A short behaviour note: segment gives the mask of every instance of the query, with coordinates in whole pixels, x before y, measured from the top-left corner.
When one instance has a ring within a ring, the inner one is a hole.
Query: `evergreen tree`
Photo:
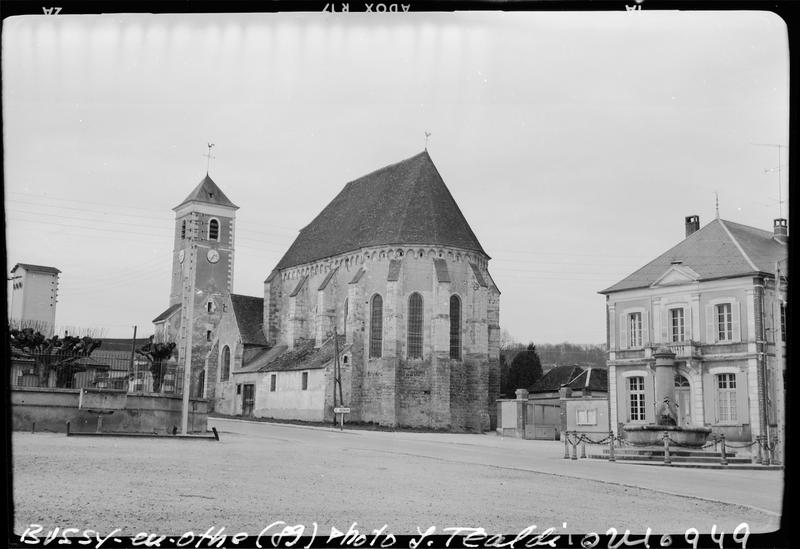
[[[512,395],[516,389],[528,389],[537,381],[541,378],[543,374],[540,360],[534,344],[530,343],[525,350],[518,353],[514,356],[509,369],[508,378],[508,385]]]

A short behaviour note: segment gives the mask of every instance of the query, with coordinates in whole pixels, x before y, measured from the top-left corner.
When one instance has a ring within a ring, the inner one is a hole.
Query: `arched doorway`
[[[680,374],[675,374],[674,391],[675,399],[677,406],[677,422],[679,426],[692,425],[691,412],[691,388],[687,378]]]

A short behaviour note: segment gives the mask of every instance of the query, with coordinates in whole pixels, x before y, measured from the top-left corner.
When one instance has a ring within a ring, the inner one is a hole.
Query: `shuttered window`
[[[736,377],[734,373],[717,374],[717,383],[718,391],[717,395],[718,415],[718,421],[721,422],[731,423],[737,420],[736,383]]]
[[[461,302],[458,296],[454,295],[450,297],[450,358],[454,360],[461,360]]]
[[[418,359],[422,358],[423,336],[423,300],[421,295],[413,292],[409,298],[408,307],[408,323],[407,336],[408,358],[412,359],[414,358]]]
[[[370,335],[369,358],[380,358],[382,355],[382,317],[383,313],[382,306],[382,297],[377,294],[372,298],[370,310]]]
[[[644,377],[637,376],[628,378],[628,386],[630,413],[630,421],[645,421],[645,404]]]
[[[637,312],[628,314],[628,339],[629,347],[634,348],[642,347],[642,312]]]
[[[731,341],[733,338],[733,329],[731,305],[730,303],[724,303],[715,306],[715,319],[716,325],[717,341]]]
[[[210,240],[219,240],[219,221],[215,219],[211,219],[209,223],[209,227],[208,238]]]
[[[683,342],[685,339],[685,326],[684,309],[680,308],[670,309],[671,342]]]

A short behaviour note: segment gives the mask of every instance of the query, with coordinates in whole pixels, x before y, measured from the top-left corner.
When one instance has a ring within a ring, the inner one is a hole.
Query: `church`
[[[180,364],[191,353],[193,395],[211,400],[213,410],[225,415],[331,422],[336,406],[349,408],[348,421],[368,422],[386,426],[481,431],[495,428],[495,401],[499,393],[499,291],[488,270],[489,258],[458,207],[427,151],[350,181],[301,232],[265,280],[263,298],[232,294],[236,207],[208,175],[175,210],[176,220],[170,306],[154,320],[157,338],[178,342]]]

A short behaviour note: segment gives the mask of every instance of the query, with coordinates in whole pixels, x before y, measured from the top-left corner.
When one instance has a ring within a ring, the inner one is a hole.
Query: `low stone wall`
[[[182,396],[141,393],[127,394],[121,391],[107,391],[125,396],[123,408],[102,410],[109,413],[98,414],[87,409],[79,409],[80,389],[29,388],[19,387],[11,390],[12,430],[30,430],[35,426],[36,431],[66,432],[66,424],[69,420],[71,432],[96,432],[99,418],[102,414],[102,432],[119,432],[171,434],[175,426],[181,431]],[[190,399],[188,426],[189,432],[205,432],[207,428],[208,401],[201,399]]]

